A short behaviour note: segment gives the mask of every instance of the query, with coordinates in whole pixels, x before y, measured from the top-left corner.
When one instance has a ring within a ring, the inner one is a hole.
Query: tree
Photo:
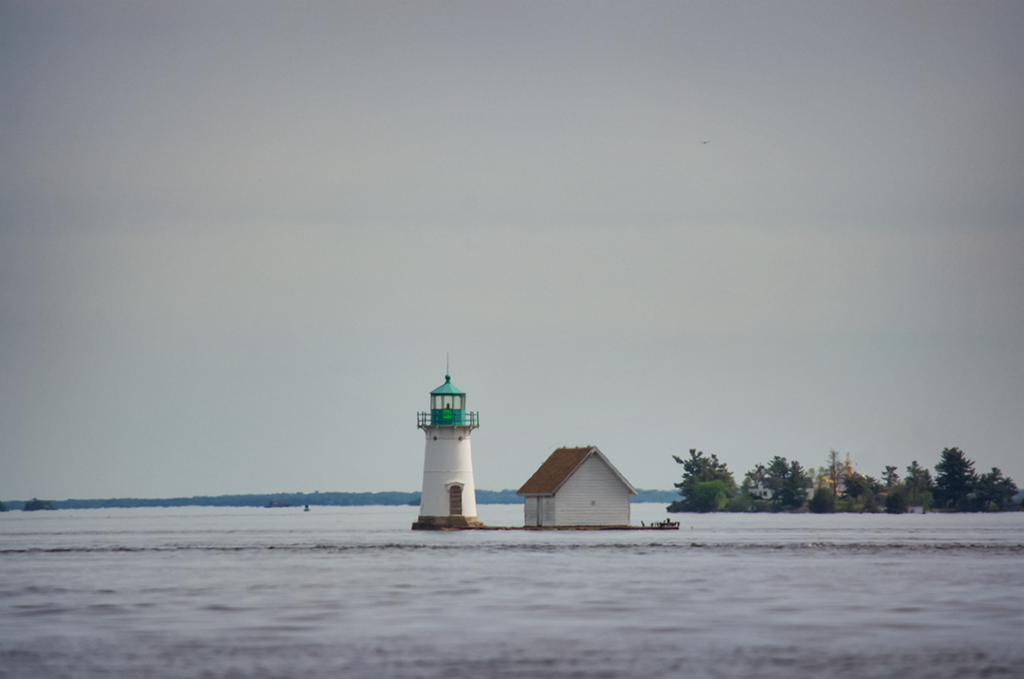
[[[822,488],[818,488],[814,494],[808,505],[809,511],[816,513],[830,513],[835,512],[836,498],[831,489]]]
[[[974,470],[974,462],[968,459],[958,447],[944,449],[941,455],[940,461],[936,464],[935,489],[934,495],[937,506],[945,508],[964,510],[970,510],[973,506],[971,494],[977,481],[977,476]]]
[[[765,471],[763,482],[764,486],[772,491],[772,503],[777,506],[782,503],[782,495],[785,484],[790,472],[790,467],[786,459],[776,455],[769,463]]]
[[[741,493],[749,493],[750,489],[763,482],[766,472],[764,465],[758,465],[756,468],[746,473],[740,488]]]
[[[808,478],[799,462],[794,460],[790,464],[787,476],[783,485],[782,496],[781,502],[785,506],[795,508],[800,508],[807,499],[807,482]]]
[[[728,500],[728,489],[725,483],[719,480],[705,481],[696,483],[690,501],[690,510],[696,512],[708,512],[717,511],[723,508]]]
[[[1012,479],[1002,476],[1002,471],[993,466],[991,472],[980,475],[976,484],[976,495],[980,510],[987,511],[991,510],[1000,511],[1007,510],[1018,490]]]
[[[900,514],[908,512],[908,504],[905,490],[901,485],[897,485],[890,488],[885,501],[885,509],[886,513],[895,514]]]
[[[772,491],[772,504],[777,506],[800,508],[807,497],[807,483],[808,477],[799,462],[795,461],[791,463],[781,456],[775,456],[764,471],[763,484]]]
[[[884,489],[884,487],[881,482],[880,482],[872,476],[866,475],[864,479],[872,496],[881,493]]]
[[[926,510],[932,505],[934,485],[929,469],[918,466],[918,462],[914,460],[911,465],[907,467],[907,474],[904,481],[907,502],[909,506],[921,506]]]
[[[886,466],[883,476],[886,489],[890,489],[900,483],[900,476],[896,473],[897,467],[895,466]]]
[[[679,489],[679,493],[684,499],[672,503],[670,511],[698,511],[692,507],[698,483],[720,481],[725,488],[726,498],[730,497],[735,493],[736,485],[731,472],[728,471],[727,466],[719,461],[715,453],[706,458],[702,452],[691,448],[689,458],[684,460],[677,456],[672,455],[676,462],[683,465],[684,471],[682,481],[673,485]]]
[[[839,452],[833,449],[829,453],[826,459],[826,473],[832,486],[832,493],[834,497],[838,496],[844,468]]]
[[[745,512],[750,510],[753,503],[753,499],[751,495],[745,492],[740,492],[734,497],[730,498],[727,500],[723,509],[729,512]]]
[[[843,480],[844,486],[843,496],[856,501],[872,493],[865,477],[857,472],[852,472],[845,475]]]

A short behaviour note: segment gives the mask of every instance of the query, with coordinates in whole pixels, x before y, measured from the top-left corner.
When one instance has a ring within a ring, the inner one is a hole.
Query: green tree
[[[777,507],[799,508],[807,498],[807,485],[808,477],[801,466],[797,461],[789,462],[784,457],[775,456],[765,469],[762,481],[764,485],[772,491],[772,504]]]
[[[900,483],[900,478],[897,472],[897,466],[886,466],[883,475],[883,479],[886,489],[892,488]]]
[[[785,482],[789,474],[789,465],[786,459],[780,456],[775,456],[769,463],[765,470],[764,476],[762,480],[764,486],[769,489],[772,493],[771,501],[773,505],[778,506],[782,503],[782,493]]]
[[[807,499],[807,485],[808,477],[799,462],[794,460],[790,463],[787,475],[783,484],[781,502],[784,506],[794,508],[800,508]]]
[[[750,511],[753,503],[753,499],[751,495],[745,492],[739,492],[736,496],[728,499],[723,509],[728,512],[743,512]]]
[[[932,506],[934,485],[930,472],[927,468],[920,467],[916,459],[907,469],[904,485],[908,506],[921,506],[926,510]]]
[[[814,494],[808,505],[809,511],[816,513],[831,513],[835,511],[836,502],[836,498],[831,489],[822,488],[818,488]]]
[[[865,512],[876,512],[880,511],[876,498],[885,489],[881,482],[869,475],[864,475],[862,478],[867,491],[863,496],[863,505],[862,507]]]
[[[1009,508],[1013,498],[1019,490],[1010,477],[1003,477],[1001,470],[994,466],[989,473],[982,474],[978,479],[975,487],[977,500],[980,508],[984,511],[1004,511]]]
[[[843,483],[844,487],[843,496],[852,500],[858,501],[871,494],[871,490],[865,477],[857,472],[851,471],[844,476]]]
[[[905,488],[901,485],[895,485],[889,488],[885,503],[885,509],[886,513],[895,514],[900,514],[908,512],[908,503]]]
[[[719,481],[723,484],[727,498],[735,494],[736,484],[731,472],[727,468],[726,464],[720,462],[715,454],[707,458],[702,452],[695,449],[689,449],[690,457],[685,459],[672,455],[676,462],[683,465],[684,471],[682,481],[674,484],[683,499],[672,503],[670,511],[696,511],[692,506],[692,500],[696,490],[697,484],[706,482]]]
[[[958,447],[944,449],[939,462],[935,467],[936,472],[934,497],[938,507],[968,511],[974,508],[971,496],[978,478],[974,470],[974,462],[968,459]]]
[[[759,465],[745,474],[740,490],[743,493],[749,493],[750,489],[755,487],[764,480],[766,473],[765,465]]]
[[[882,492],[885,488],[880,481],[869,475],[865,475],[864,479],[871,494],[873,496]]]
[[[689,499],[691,512],[711,512],[721,510],[728,500],[728,488],[724,482],[719,480],[696,482],[692,495]]]

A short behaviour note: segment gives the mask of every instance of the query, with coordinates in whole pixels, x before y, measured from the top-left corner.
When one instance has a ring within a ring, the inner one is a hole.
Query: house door
[[[449,493],[450,515],[462,515],[463,512],[462,507],[462,486],[453,486],[449,489]]]

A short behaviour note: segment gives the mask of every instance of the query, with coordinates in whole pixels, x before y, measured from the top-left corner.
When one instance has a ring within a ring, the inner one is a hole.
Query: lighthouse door
[[[449,493],[450,515],[462,515],[463,511],[462,506],[462,486],[453,486],[449,489]]]

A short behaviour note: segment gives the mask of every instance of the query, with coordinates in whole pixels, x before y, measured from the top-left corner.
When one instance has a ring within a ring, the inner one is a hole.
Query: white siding
[[[540,522],[538,525],[545,526],[557,525],[555,521],[556,519],[555,508],[555,498],[548,496],[542,496],[538,498],[539,502]]]
[[[525,516],[524,525],[529,526],[538,526],[538,498],[535,496],[528,496],[524,498],[524,508]]]
[[[592,455],[572,473],[553,498],[555,509],[550,524],[545,516],[543,525],[628,525],[630,521],[630,491],[598,455]]]

